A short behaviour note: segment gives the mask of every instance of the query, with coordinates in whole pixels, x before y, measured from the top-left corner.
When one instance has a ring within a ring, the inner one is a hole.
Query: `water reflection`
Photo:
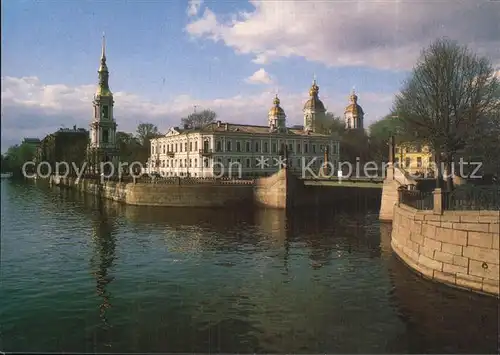
[[[115,262],[116,236],[116,216],[114,216],[114,210],[107,205],[101,200],[87,195],[85,200],[86,204],[94,207],[92,211],[92,238],[94,247],[91,259],[91,267],[92,273],[96,280],[96,290],[97,294],[101,299],[99,306],[99,316],[102,321],[99,334],[104,339],[101,339],[105,346],[110,346],[107,334],[111,326],[108,320],[107,312],[111,305],[111,301],[112,297],[108,289],[110,284],[115,278],[110,271]]]
[[[389,263],[389,272],[393,288],[391,294],[391,302],[397,307],[399,315],[406,325],[408,346],[414,353],[461,353],[465,354],[480,353],[498,353],[499,327],[499,317],[498,300],[494,298],[459,290],[423,279],[414,273],[393,255]]]

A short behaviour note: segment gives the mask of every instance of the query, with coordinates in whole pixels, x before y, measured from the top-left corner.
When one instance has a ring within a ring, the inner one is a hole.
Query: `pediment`
[[[180,130],[179,132],[178,127],[171,127],[167,132],[165,135],[166,137],[179,135],[180,134]]]

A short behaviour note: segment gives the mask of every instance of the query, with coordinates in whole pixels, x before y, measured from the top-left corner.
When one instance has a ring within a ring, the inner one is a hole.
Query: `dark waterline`
[[[498,349],[498,304],[495,298],[468,293],[420,279],[397,260],[390,250],[390,225],[378,223],[377,206],[353,195],[353,203],[333,209],[285,212],[270,210],[219,210],[134,207],[99,201],[91,196],[36,185],[1,180],[1,232],[0,347],[1,351],[72,352],[198,352],[253,353],[496,353]]]

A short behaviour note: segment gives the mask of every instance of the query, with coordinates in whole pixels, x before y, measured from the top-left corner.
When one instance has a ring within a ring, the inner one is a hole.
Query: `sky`
[[[222,122],[267,124],[267,114],[276,93],[280,97],[289,125],[302,124],[302,109],[314,76],[320,88],[320,97],[329,112],[342,116],[351,90],[355,89],[365,113],[365,127],[390,112],[394,98],[416,62],[422,49],[437,38],[446,37],[468,46],[482,56],[486,56],[500,69],[500,1],[476,0],[402,0],[256,1],[232,0],[206,1],[38,0],[2,0],[1,75],[2,80],[1,145],[2,152],[25,137],[42,137],[62,127],[89,127],[92,114],[92,98],[96,88],[102,36],[105,32],[107,61],[110,72],[110,86],[115,98],[115,116],[119,130],[133,133],[139,123],[152,122],[163,132],[179,124],[181,118],[196,110],[213,109]]]

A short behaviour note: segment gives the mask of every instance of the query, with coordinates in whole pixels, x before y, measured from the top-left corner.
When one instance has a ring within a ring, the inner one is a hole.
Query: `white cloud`
[[[25,137],[42,137],[62,127],[78,126],[88,128],[92,113],[92,100],[96,85],[87,85],[72,87],[63,84],[45,85],[36,77],[2,77],[2,152],[10,145],[18,143]],[[201,100],[185,95],[178,96],[169,102],[154,102],[130,93],[122,92],[115,92],[115,115],[120,131],[134,132],[139,122],[152,122],[162,131],[166,132],[169,127],[179,124],[180,118],[192,112],[193,104],[201,109],[205,108],[214,110],[222,121],[256,124],[267,124],[267,112],[271,107],[275,92],[263,90],[260,94],[246,96],[240,95],[232,97]],[[289,125],[302,124],[302,110],[304,102],[308,99],[308,86],[299,92],[287,92],[284,88],[280,88],[281,103],[286,112]],[[365,93],[359,92],[360,103],[367,113],[367,124],[386,114],[391,106],[393,95],[389,94]],[[321,98],[331,112],[341,115],[348,102],[348,93],[320,92]]]
[[[187,14],[189,17],[198,15],[199,12],[202,4],[204,2],[201,0],[190,0],[188,5]]]
[[[480,54],[489,56],[495,65],[500,63],[500,5],[493,1],[476,0],[456,1],[425,1],[403,0],[369,1],[249,1],[254,7],[253,11],[233,14],[228,22],[219,18],[209,9],[205,9],[202,15],[187,25],[186,29],[192,36],[222,42],[239,53],[253,55],[255,63],[264,64],[282,57],[298,56],[330,66],[346,66],[355,65],[386,69],[408,69],[412,67],[422,48],[438,37],[447,37],[469,45]]]
[[[273,81],[270,76],[268,72],[266,72],[264,68],[261,68],[255,72],[249,77],[245,80],[247,83],[254,84],[271,84]]]

